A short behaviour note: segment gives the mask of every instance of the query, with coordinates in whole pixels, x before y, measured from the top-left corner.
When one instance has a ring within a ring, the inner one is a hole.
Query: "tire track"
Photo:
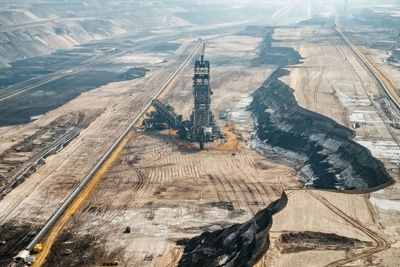
[[[309,70],[306,68],[304,68],[304,72],[301,77],[301,82],[303,90],[303,97],[306,103],[306,106],[309,107],[310,107],[309,91],[306,89],[310,83]],[[300,71],[301,73],[301,70]]]
[[[44,238],[42,252],[37,255],[36,260],[33,264],[33,266],[40,266],[45,262],[46,258],[50,252],[51,248],[55,241],[66,225],[69,220],[87,200],[97,186],[104,174],[110,169],[112,164],[120,157],[123,149],[133,135],[132,129],[149,109],[151,105],[152,100],[159,98],[165,95],[179,75],[184,67],[187,66],[190,60],[194,55],[200,45],[200,41],[198,41],[193,49],[186,59],[155,94],[132,122],[128,126],[107,151],[96,165],[77,188],[73,192],[63,204],[45,225],[26,248],[29,252],[37,242]]]
[[[322,78],[325,72],[325,68],[323,66],[322,69],[321,69],[317,78],[318,79],[317,82],[313,88],[313,95],[314,103],[317,103],[317,98],[319,90],[319,89],[321,86],[322,82]]]
[[[218,202],[224,201],[224,199],[220,193],[220,192],[217,187],[217,184],[215,180],[215,177],[211,176],[213,175],[208,175],[209,181],[211,181],[212,187],[213,188],[218,199]]]
[[[252,171],[251,173],[243,170],[244,169],[243,167],[239,168],[238,166],[238,172],[242,174],[244,178],[244,181],[247,188],[247,190],[255,191],[256,192],[254,196],[257,200],[255,200],[259,206],[260,205],[265,206],[266,204],[264,200],[263,194],[260,190],[256,185],[257,185],[256,179]],[[258,170],[255,166],[255,164],[252,165],[252,170],[256,170],[256,175],[259,176]],[[254,188],[252,190],[250,187],[250,186]]]
[[[134,199],[135,197],[139,196],[140,191],[142,190],[147,183],[149,179],[149,177],[140,170],[134,163],[134,159],[130,159],[129,161],[127,156],[126,160],[127,164],[136,172],[138,179],[138,180],[135,184],[130,192],[131,196],[130,195],[130,199]]]
[[[225,171],[220,168],[223,167],[219,164],[214,166],[216,167],[215,168],[218,173],[218,176],[222,177],[224,186],[228,186],[228,187],[232,193],[232,197],[234,197],[234,201],[233,202],[230,198],[229,200],[232,204],[233,203],[237,202],[240,206],[239,208],[243,210],[246,205],[249,206],[247,201],[245,202],[240,196],[238,197],[237,191],[233,185],[232,184],[231,180],[233,179],[234,175],[228,175],[231,177],[226,178],[226,174],[224,173],[232,173],[229,171]],[[235,178],[235,181],[238,187],[236,188],[240,188],[244,194],[245,190],[241,189]],[[226,159],[224,159],[225,163],[223,166],[229,166],[229,164]]]
[[[254,208],[254,203],[258,202],[257,201],[254,194],[253,190],[249,188],[244,178],[240,169],[237,164],[237,160],[233,159],[229,159],[230,161],[229,163],[227,158],[226,160],[225,158],[225,162],[224,166],[232,166],[232,170],[229,172],[220,169],[218,170],[222,173],[232,173],[226,180],[228,184],[232,189],[237,200],[242,200],[250,211],[253,213],[255,212]],[[242,194],[239,194],[235,188],[234,184],[236,184],[236,188],[238,188]],[[233,175],[234,172],[235,175]]]
[[[252,184],[254,183],[250,181],[250,180],[238,166],[237,164],[232,164],[234,165],[236,169],[235,171],[236,175],[233,175],[235,183],[236,183],[243,193],[247,192],[248,193],[245,197],[249,210],[254,214],[259,210],[258,205],[262,202],[261,198],[256,196],[256,192],[258,192],[258,191]],[[253,189],[249,186],[252,185]]]
[[[365,226],[361,223],[351,217],[330,202],[325,198],[315,191],[310,190],[306,190],[306,192],[319,201],[329,209],[354,227],[364,233],[376,242],[376,247],[358,253],[353,256],[335,261],[325,266],[326,267],[342,266],[343,265],[365,257],[379,252],[384,250],[390,247],[390,243],[385,239],[375,232]]]

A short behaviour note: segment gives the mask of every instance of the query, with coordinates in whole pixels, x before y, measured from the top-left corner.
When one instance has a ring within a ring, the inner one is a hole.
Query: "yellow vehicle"
[[[34,254],[35,253],[38,253],[42,251],[43,248],[41,243],[39,243],[35,245],[33,249]]]

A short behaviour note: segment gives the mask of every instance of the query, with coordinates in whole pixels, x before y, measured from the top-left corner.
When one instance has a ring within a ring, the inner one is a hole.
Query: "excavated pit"
[[[270,158],[285,162],[297,169],[301,180],[306,187],[340,190],[359,190],[374,189],[392,183],[392,179],[388,175],[382,163],[371,156],[367,149],[352,141],[353,132],[349,129],[339,125],[332,120],[319,114],[308,111],[299,107],[293,95],[293,89],[280,81],[280,77],[289,73],[285,70],[279,69],[253,94],[254,99],[249,108],[255,119],[257,128],[252,142],[253,148]],[[269,230],[272,225],[272,216],[284,208],[287,203],[287,196],[283,193],[282,197],[257,213],[252,219],[242,224],[237,224],[212,232],[206,232],[189,240],[179,240],[178,245],[184,246],[184,252],[177,266],[252,266],[257,263],[269,248]],[[347,239],[339,236],[310,233],[284,236],[283,244],[297,244],[299,239],[305,238],[306,242],[297,245],[297,249],[302,250],[312,249],[316,246],[314,241],[325,240],[324,249],[331,249],[332,244],[343,243],[349,248],[367,246],[371,245],[355,239]],[[254,65],[263,65],[272,58],[277,61],[273,64],[281,66],[298,61],[300,57],[291,58],[294,50],[282,48],[271,48],[271,34],[268,30],[267,36],[264,40],[268,42],[261,52],[258,61],[254,61]],[[68,248],[80,258],[85,256],[86,243],[71,245],[72,236],[64,235],[58,242],[60,256]],[[92,262],[101,263],[104,259],[108,260],[116,257],[106,256],[103,260],[90,258],[81,262],[69,262],[69,266],[79,266],[85,263]],[[212,206],[222,206],[227,209],[231,209],[229,203],[221,202],[208,204]],[[48,261],[49,266],[58,266],[56,261]],[[89,243],[93,244],[95,241],[87,237]]]
[[[267,27],[247,27],[242,34],[263,37],[258,57],[252,60],[252,65],[259,66],[267,64],[273,64],[278,68],[263,84],[260,88],[253,93],[253,100],[248,108],[254,118],[255,131],[251,142],[252,148],[270,159],[281,162],[293,167],[297,170],[299,178],[306,188],[337,190],[356,193],[377,190],[394,182],[386,171],[382,162],[373,157],[368,149],[351,140],[354,135],[353,131],[338,124],[333,120],[320,114],[309,111],[300,107],[295,99],[292,88],[278,79],[285,75],[290,72],[279,67],[300,63],[301,57],[293,48],[272,47],[274,29]],[[213,232],[206,232],[189,240],[179,240],[178,245],[184,246],[184,252],[177,266],[254,266],[269,249],[269,230],[272,225],[272,215],[285,207],[288,198],[283,194],[281,198],[259,212],[250,220],[242,224],[238,224]],[[283,251],[289,253],[291,245],[298,251],[317,249],[326,250],[342,247],[346,249],[351,249],[371,246],[371,244],[358,240],[330,234],[307,232],[282,236],[281,242]]]
[[[47,112],[55,109],[67,103],[81,94],[110,83],[136,79],[144,77],[149,70],[141,67],[133,62],[124,63],[112,61],[119,51],[126,51],[135,45],[125,42],[122,38],[117,41],[105,40],[78,46],[68,50],[59,50],[49,55],[29,58],[12,62],[8,68],[0,68],[0,126],[5,126],[29,123]],[[9,98],[5,98],[17,92],[21,93]],[[24,91],[27,87],[32,89]]]
[[[205,232],[199,236],[193,238],[189,240],[182,240],[178,241],[178,245],[184,245],[184,252],[178,264],[179,267],[190,266],[252,266],[258,262],[268,249],[270,244],[269,237],[269,230],[272,225],[272,216],[282,210],[286,205],[288,200],[287,195],[283,192],[281,198],[273,202],[266,208],[260,211],[250,220],[242,224],[236,224],[226,228],[212,232]]]
[[[293,89],[278,79],[284,75],[288,75],[289,71],[282,69],[278,69],[266,80],[260,88],[253,93],[253,101],[249,107],[256,122],[256,131],[252,141],[253,148],[269,158],[289,164],[297,170],[299,177],[305,188],[310,188],[334,190],[372,191],[390,185],[393,181],[386,171],[382,162],[373,157],[368,149],[351,140],[354,135],[353,131],[336,123],[334,120],[302,108],[298,104],[293,94]]]

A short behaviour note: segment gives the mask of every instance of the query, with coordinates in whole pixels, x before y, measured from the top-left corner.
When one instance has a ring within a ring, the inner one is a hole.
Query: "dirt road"
[[[71,218],[87,199],[96,187],[106,172],[110,169],[112,165],[119,157],[126,144],[133,137],[133,133],[131,130],[122,140],[111,154],[92,178],[82,191],[65,211],[63,215],[59,218],[48,234],[47,234],[43,243],[43,251],[39,253],[33,266],[41,266],[45,260],[55,240],[63,229],[70,218]],[[169,91],[180,74],[188,64],[193,56],[196,55],[196,51],[199,46],[200,42],[197,42],[193,50],[187,57],[183,63],[168,81],[162,87],[158,93],[157,91],[156,97],[161,98]],[[150,108],[146,106],[142,114],[149,112]],[[133,122],[137,122],[137,126],[141,126],[139,117]]]

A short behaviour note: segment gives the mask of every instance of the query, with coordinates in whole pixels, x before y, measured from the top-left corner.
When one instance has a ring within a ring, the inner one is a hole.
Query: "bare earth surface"
[[[41,167],[23,183],[4,197],[0,203],[0,219],[5,228],[12,226],[17,229],[15,233],[12,232],[1,238],[8,239],[13,239],[13,234],[24,236],[28,233],[19,233],[19,227],[23,228],[28,227],[32,233],[41,227],[85,176],[131,121],[142,109],[149,100],[168,78],[172,74],[164,69],[170,69],[174,70],[182,63],[181,56],[187,56],[194,45],[193,41],[182,45],[180,49],[170,56],[168,62],[147,65],[153,69],[146,77],[130,81],[110,84],[83,94],[79,97],[59,108],[50,112],[35,122],[27,125],[1,129],[4,140],[12,140],[13,135],[22,139],[24,135],[31,134],[61,115],[80,111],[85,112],[89,115],[102,112],[87,128],[64,149],[60,152],[47,158],[46,164]]]
[[[228,120],[217,120],[217,124],[229,132],[237,142],[232,146],[221,146],[221,140],[207,146],[205,151],[198,151],[197,146],[179,140],[172,131],[138,133],[133,136],[117,161],[88,200],[75,215],[56,241],[45,266],[96,266],[117,260],[121,266],[176,266],[184,250],[175,243],[180,239],[192,237],[251,219],[256,213],[281,196],[283,189],[288,193],[289,202],[285,209],[274,217],[270,249],[259,264],[266,266],[323,266],[346,258],[356,260],[343,266],[396,266],[400,259],[400,236],[399,205],[397,201],[400,157],[400,132],[390,126],[378,102],[380,91],[372,78],[333,29],[320,27],[277,28],[273,37],[280,41],[274,46],[293,47],[303,58],[302,63],[287,67],[291,74],[280,79],[293,88],[296,99],[302,107],[329,117],[351,129],[356,122],[361,126],[355,129],[355,140],[369,149],[374,156],[381,160],[396,183],[389,187],[372,194],[345,194],[313,190],[302,190],[293,169],[264,158],[249,147],[253,126],[251,117],[246,108],[252,101],[251,95],[268,77],[274,70],[270,67],[251,66],[250,61],[256,56],[261,38],[238,35],[226,35],[202,36],[208,41],[206,54],[211,62],[212,109],[216,117],[228,114]],[[167,55],[154,52],[143,55],[132,55],[118,59],[137,61],[150,70],[145,77],[129,81],[110,84],[83,94],[72,101],[27,125],[0,128],[1,152],[13,145],[13,138],[21,140],[63,115],[81,112],[86,117],[96,117],[90,125],[62,151],[47,158],[46,163],[24,182],[5,196],[0,202],[0,223],[13,237],[28,237],[42,225],[87,173],[124,129],[179,65],[195,44],[196,38],[175,40],[182,46],[173,53]],[[189,64],[163,99],[187,120],[193,106],[192,91],[192,65]],[[327,236],[331,234],[341,240],[329,243]],[[69,256],[64,255],[67,248],[72,250]],[[293,238],[283,239],[284,233]],[[128,225],[131,233],[124,233]],[[356,245],[347,245],[357,239]]]
[[[245,62],[228,66],[222,63],[213,65],[211,82],[214,93],[212,104],[215,113],[230,114],[231,122],[248,130],[240,133],[244,138],[236,149],[225,151],[218,143],[209,145],[207,151],[199,151],[195,146],[183,142],[167,131],[135,136],[125,149],[120,159],[103,179],[98,188],[67,228],[65,232],[56,243],[54,251],[48,262],[50,267],[57,263],[66,248],[71,248],[74,252],[68,260],[68,264],[99,264],[117,259],[124,266],[176,266],[183,250],[174,243],[183,238],[190,238],[206,231],[212,231],[251,219],[256,212],[264,208],[270,203],[280,197],[283,188],[300,188],[292,169],[270,162],[246,146],[250,133],[249,116],[244,109],[246,105],[240,103],[265,80],[271,70],[259,68],[243,70]],[[230,56],[239,59],[248,54],[254,56],[259,38],[229,36],[210,40],[206,49],[211,62],[218,62],[219,58]],[[192,70],[190,65],[163,100],[175,107],[176,111],[188,117],[192,107]],[[88,239],[95,244],[104,244],[91,246],[90,251],[79,249],[79,240]],[[131,234],[124,233],[126,226],[130,226]],[[218,121],[221,127],[225,126],[225,121]],[[92,258],[94,254],[104,256]]]
[[[400,259],[399,238],[400,223],[398,219],[399,205],[395,199],[399,192],[398,181],[399,177],[400,149],[398,143],[400,139],[400,131],[389,126],[386,118],[377,101],[378,96],[382,93],[371,76],[355,57],[350,48],[345,45],[333,29],[328,29],[313,27],[306,27],[299,29],[277,29],[273,38],[283,41],[279,45],[292,47],[297,50],[303,58],[303,63],[292,68],[288,68],[292,74],[281,79],[293,88],[296,99],[302,107],[315,111],[331,118],[343,125],[351,128],[353,123],[360,123],[360,128],[354,130],[356,135],[354,140],[368,148],[374,156],[383,161],[392,178],[396,181],[394,185],[374,193],[368,199],[368,195],[352,195],[314,191],[312,195],[307,191],[300,191],[289,198],[288,206],[275,217],[275,221],[271,230],[275,236],[275,246],[266,257],[266,263],[275,266],[322,266],[346,257],[352,258],[355,254],[363,252],[328,248],[321,247],[312,251],[283,254],[279,252],[282,245],[277,238],[284,231],[312,231],[330,233],[367,240],[371,238],[360,232],[365,226],[392,245],[389,249],[373,255],[367,255],[351,264],[366,266],[396,266]],[[342,211],[335,210],[321,198],[322,197]],[[351,223],[342,213],[355,220],[359,225]],[[393,202],[392,206],[386,205],[385,201]]]

